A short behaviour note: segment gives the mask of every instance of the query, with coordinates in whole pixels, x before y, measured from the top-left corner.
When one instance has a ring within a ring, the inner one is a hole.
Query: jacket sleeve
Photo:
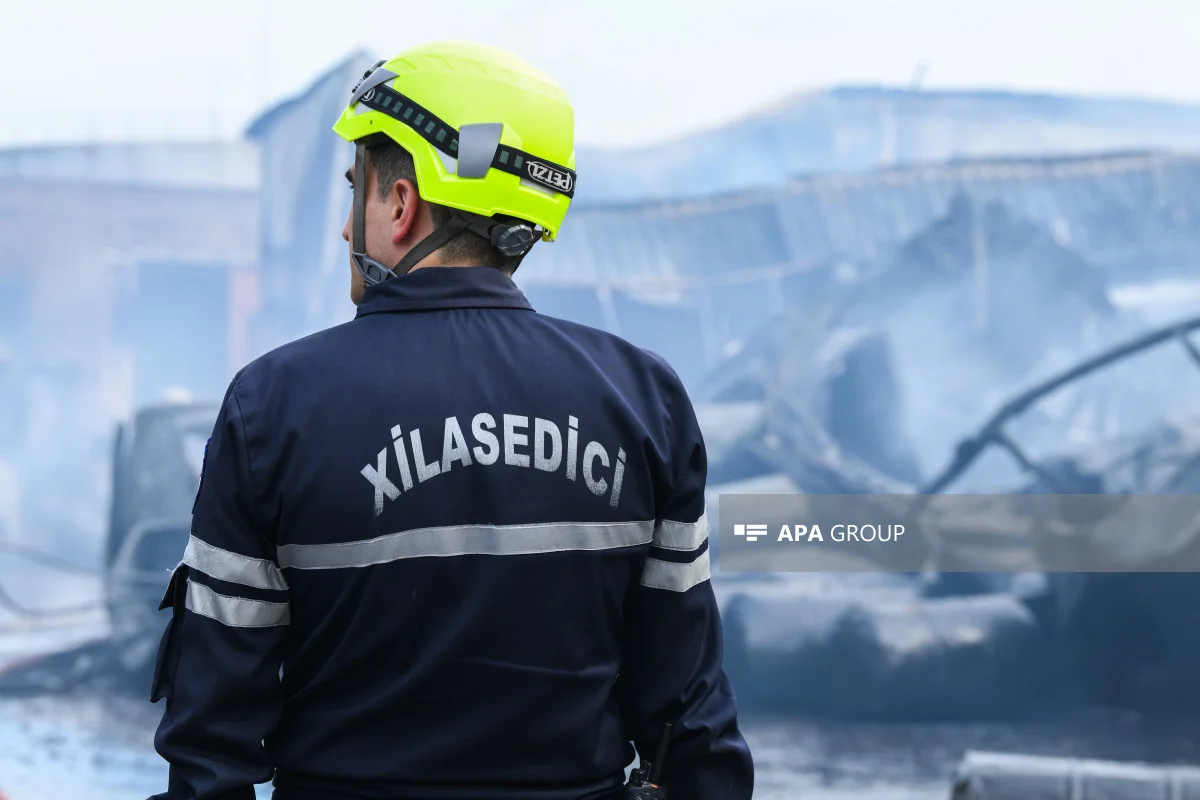
[[[753,765],[750,751],[739,729],[734,693],[722,666],[723,641],[719,612],[710,580],[708,526],[704,497],[707,463],[702,435],[689,399],[675,375],[666,403],[669,420],[669,463],[656,484],[656,525],[651,549],[638,585],[634,589],[627,609],[627,641],[618,688],[624,720],[641,759],[653,761],[665,722],[674,725],[659,783],[675,797],[697,800],[750,800],[753,787]]]
[[[155,737],[155,748],[170,766],[167,792],[151,800],[254,800],[254,785],[269,782],[274,772],[264,753],[263,740],[277,724],[282,704],[280,673],[284,639],[290,617],[289,594],[272,545],[274,523],[257,483],[247,445],[246,425],[238,395],[239,375],[230,386],[208,444],[192,517],[191,535],[183,559],[173,574],[162,607],[173,611],[160,648],[151,695],[152,703],[165,698],[165,711]]]

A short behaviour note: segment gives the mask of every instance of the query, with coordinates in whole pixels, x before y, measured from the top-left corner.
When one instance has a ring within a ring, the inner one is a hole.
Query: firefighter
[[[751,796],[754,769],[722,663],[722,634],[709,571],[705,448],[691,403],[676,374],[662,359],[607,333],[536,313],[511,274],[536,242],[554,242],[576,189],[572,109],[563,90],[545,75],[506,51],[463,42],[422,45],[377,65],[359,82],[334,130],[355,146],[352,211],[343,233],[349,245],[354,320],[281,347],[244,367],[231,381],[206,451],[189,543],[162,602],[172,612],[159,652],[151,699],[167,701],[154,744],[171,768],[164,800],[252,800],[255,785],[273,781],[276,800],[348,800],[362,798],[500,798],[545,800],[624,797],[625,770],[636,754],[649,759],[669,730],[656,780],[677,799],[742,800]]]

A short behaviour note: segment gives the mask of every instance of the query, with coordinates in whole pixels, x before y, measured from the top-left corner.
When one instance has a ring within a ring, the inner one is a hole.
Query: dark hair
[[[400,180],[408,180],[416,184],[416,174],[413,158],[407,151],[383,135],[373,138],[368,144],[368,154],[376,175],[378,196],[381,200],[386,199],[395,183]],[[484,237],[472,231],[463,230],[438,251],[447,263],[465,265],[479,264],[496,268],[508,275],[512,275],[520,262],[519,258],[504,256]],[[450,208],[429,201],[433,225],[436,230],[450,220]]]

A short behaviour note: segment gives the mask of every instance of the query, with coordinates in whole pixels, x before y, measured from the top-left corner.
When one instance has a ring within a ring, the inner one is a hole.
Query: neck
[[[410,272],[427,267],[475,267],[490,266],[482,263],[472,263],[448,262],[436,253],[427,257],[415,265]]]

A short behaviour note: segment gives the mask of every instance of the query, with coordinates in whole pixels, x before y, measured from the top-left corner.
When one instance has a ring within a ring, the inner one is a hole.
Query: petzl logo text
[[[743,537],[749,542],[754,542],[767,535],[767,525],[763,524],[759,525],[751,525],[735,524],[734,529],[734,536]]]
[[[533,180],[563,192],[570,192],[573,185],[573,179],[569,173],[563,172],[536,161],[528,161],[527,165],[529,177]]]

